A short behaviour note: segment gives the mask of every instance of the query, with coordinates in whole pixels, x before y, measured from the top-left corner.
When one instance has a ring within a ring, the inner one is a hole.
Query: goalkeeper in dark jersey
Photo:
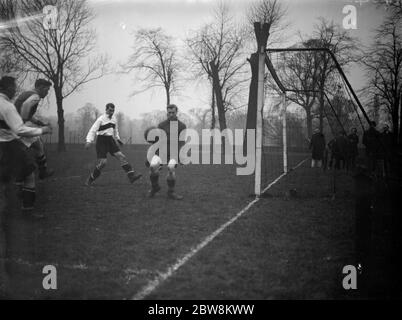
[[[26,91],[22,92],[17,98],[14,103],[26,126],[37,128],[48,126],[48,124],[44,123],[36,117],[36,114],[40,101],[47,96],[52,83],[44,79],[36,79],[34,90]],[[29,148],[34,150],[39,172],[39,179],[44,179],[53,175],[54,171],[47,168],[47,160],[43,143],[40,137],[25,137],[20,140]],[[19,180],[15,183],[19,184]]]
[[[168,193],[167,191],[168,198],[176,200],[182,200],[184,197],[175,193],[176,177],[176,168],[179,160],[174,158],[177,156],[170,154],[170,144],[171,138],[178,142],[179,152],[184,143],[185,142],[179,140],[180,133],[186,129],[186,125],[177,118],[178,109],[176,105],[172,104],[167,106],[167,120],[159,123],[158,128],[162,130],[166,133],[167,139],[167,166],[168,170],[167,179]],[[161,188],[159,184],[159,173],[164,163],[158,153],[152,157],[150,164],[149,162],[150,172],[151,189],[149,195],[152,199]],[[177,122],[175,123],[178,127],[177,137],[170,137],[174,133],[170,131],[172,122]]]

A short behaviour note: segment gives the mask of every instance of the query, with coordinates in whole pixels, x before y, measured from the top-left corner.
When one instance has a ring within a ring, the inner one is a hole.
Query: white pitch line
[[[158,274],[158,272],[146,269],[140,269],[128,268],[120,270],[120,269],[103,266],[96,266],[86,265],[85,263],[69,264],[64,264],[48,262],[32,262],[25,260],[21,258],[12,259],[8,259],[0,258],[0,262],[9,262],[28,267],[32,268],[33,267],[43,267],[49,265],[55,266],[57,268],[61,268],[76,271],[104,272],[115,272],[124,273],[130,279],[136,276],[144,276]]]
[[[132,300],[142,300],[150,294],[165,281],[169,278],[181,267],[188,261],[196,254],[211,242],[219,235],[229,226],[237,220],[262,198],[257,198],[251,202],[243,209],[231,219],[220,227],[217,230],[207,237],[199,244],[188,253],[176,261],[176,263],[169,267],[165,272],[161,273],[155,278],[146,285],[136,294],[132,298]],[[265,192],[269,189],[281,179],[288,174],[284,173],[265,188],[263,192]],[[296,169],[302,165],[307,159],[306,159],[301,162],[295,167],[292,169]]]

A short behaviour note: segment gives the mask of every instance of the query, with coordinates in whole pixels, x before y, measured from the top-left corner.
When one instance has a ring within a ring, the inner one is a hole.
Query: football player
[[[36,195],[34,170],[35,172],[35,160],[25,143],[21,142],[21,137],[36,137],[47,133],[51,133],[51,129],[49,126],[37,127],[29,127],[24,124],[22,119],[15,107],[11,102],[11,100],[15,94],[16,88],[15,78],[4,76],[0,81],[0,175],[0,182],[9,183],[13,177],[22,177],[23,181],[22,196],[22,210],[33,217],[41,218],[44,216],[34,211],[34,206]]]
[[[32,90],[22,92],[17,98],[14,103],[26,126],[40,128],[48,125],[39,120],[35,115],[40,101],[46,97],[52,84],[51,82],[44,79],[38,79],[35,83],[35,88]],[[40,137],[23,137],[22,142],[34,151],[39,171],[39,179],[44,179],[53,175],[55,171],[47,168],[47,159],[46,157],[43,143]],[[19,184],[18,180],[16,184]]]
[[[167,194],[169,199],[178,200],[182,200],[184,197],[175,193],[176,177],[176,168],[179,160],[174,158],[174,155],[170,155],[170,144],[171,138],[177,140],[179,149],[184,145],[184,141],[179,141],[179,137],[181,132],[186,129],[186,125],[177,118],[178,107],[173,104],[167,105],[167,119],[159,124],[157,128],[162,130],[166,133],[167,139],[167,169],[168,167],[167,182],[168,190]],[[149,196],[150,198],[154,197],[157,192],[161,190],[159,183],[159,173],[164,163],[159,156],[159,154],[155,154],[152,158],[151,162],[148,164],[150,168],[150,175],[151,189],[149,192]],[[170,132],[170,128],[171,122],[177,122],[178,129],[177,136],[171,137],[172,132]]]
[[[88,149],[95,140],[96,136],[96,150],[98,162],[93,171],[89,176],[86,182],[86,186],[90,186],[101,174],[102,169],[107,165],[107,154],[109,153],[120,161],[121,167],[125,171],[130,182],[132,183],[139,179],[142,175],[135,172],[124,154],[120,150],[117,144],[124,145],[120,138],[117,125],[117,120],[114,115],[115,109],[115,105],[109,102],[106,106],[106,112],[98,118],[89,131],[86,140],[85,148]]]

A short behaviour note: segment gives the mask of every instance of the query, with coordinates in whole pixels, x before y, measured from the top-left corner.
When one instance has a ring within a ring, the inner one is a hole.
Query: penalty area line
[[[191,259],[196,254],[210,243],[228,227],[236,221],[258,202],[262,198],[256,198],[251,202],[243,209],[232,218],[220,227],[210,235],[205,238],[201,243],[194,247],[186,254],[182,257],[177,260],[173,265],[169,266],[165,272],[161,272],[157,277],[150,281],[137,293],[130,300],[143,300],[164,282],[171,277],[174,273]],[[284,173],[276,179],[265,188],[263,192],[265,192],[287,175],[289,173]],[[308,159],[305,159],[292,169],[294,170],[301,166]]]

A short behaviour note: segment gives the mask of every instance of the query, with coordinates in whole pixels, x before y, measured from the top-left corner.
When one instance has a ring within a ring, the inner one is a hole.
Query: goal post
[[[273,77],[275,81],[282,91],[291,91],[290,89],[286,88],[276,73],[274,68],[268,56],[268,53],[281,52],[313,52],[313,51],[326,53],[330,55],[331,59],[346,85],[354,100],[357,104],[364,117],[369,124],[370,120],[366,112],[352,87],[343,70],[336,58],[333,52],[328,48],[311,48],[270,48],[265,50],[266,54],[267,66]]]
[[[288,141],[287,134],[287,102],[286,95],[287,94],[283,93],[282,98],[282,104],[283,102],[282,111],[283,112],[282,119],[282,126],[283,134],[282,132],[283,140],[283,169],[284,173],[288,173],[288,146],[287,139]]]
[[[298,163],[301,156],[306,156],[307,146],[302,141],[304,136],[299,133],[311,131],[311,123],[305,127],[299,127],[295,129],[295,118],[289,106],[293,103],[297,103],[294,95],[318,95],[319,93],[316,82],[312,79],[307,87],[302,85],[298,82],[292,84],[289,79],[300,80],[292,74],[292,67],[299,61],[305,62],[310,60],[297,60],[309,57],[314,57],[314,52],[321,52],[329,56],[334,72],[334,83],[342,86],[340,97],[344,97],[349,105],[343,106],[333,105],[336,101],[336,92],[331,91],[331,87],[324,89],[324,106],[325,117],[327,121],[326,130],[330,130],[330,136],[334,137],[341,130],[345,134],[359,122],[358,126],[364,131],[364,125],[368,124],[370,120],[335,56],[328,48],[313,48],[299,47],[268,49],[261,40],[261,35],[255,26],[258,45],[258,77],[253,74],[253,81],[258,82],[257,91],[254,95],[257,101],[253,108],[256,133],[254,192],[255,197],[261,197],[264,189],[278,174],[287,174]],[[302,150],[289,154],[289,150],[298,150],[294,147],[302,146]],[[264,110],[264,105],[275,106],[275,109]],[[274,95],[270,94],[271,90],[266,89],[271,88]],[[269,76],[269,84],[265,75]],[[308,52],[313,52],[310,56]]]
[[[258,69],[258,85],[257,108],[256,136],[256,154],[255,158],[256,162],[255,171],[255,195],[260,197],[261,193],[261,171],[262,149],[262,130],[263,112],[265,93],[264,87],[265,65],[265,48],[261,47],[259,52]]]
[[[266,53],[267,42],[269,34],[269,26],[267,23],[263,23],[256,22],[254,25],[254,29],[257,42],[258,52],[258,78],[257,101],[256,135],[255,170],[255,186],[254,190],[255,196],[259,197],[262,191],[261,182],[261,167],[262,157],[263,113],[265,93],[264,88],[265,69]]]

